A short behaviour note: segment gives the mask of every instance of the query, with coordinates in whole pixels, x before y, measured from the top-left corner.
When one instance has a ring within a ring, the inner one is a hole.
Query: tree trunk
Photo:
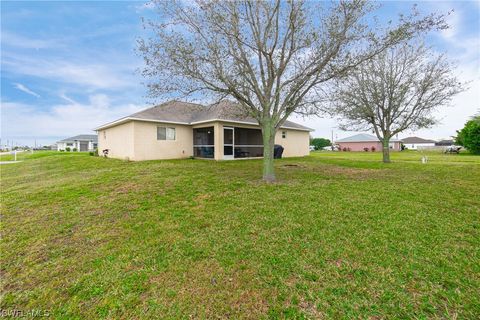
[[[275,132],[275,128],[269,125],[263,125],[262,130],[264,150],[263,161],[263,180],[266,182],[271,183],[275,181],[276,179],[274,171],[274,148]]]
[[[383,162],[386,163],[390,163],[390,157],[389,138],[384,138],[382,144],[383,142]]]

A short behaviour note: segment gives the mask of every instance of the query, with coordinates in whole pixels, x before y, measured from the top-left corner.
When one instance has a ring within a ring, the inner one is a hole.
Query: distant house
[[[454,140],[448,139],[444,139],[446,140],[441,140],[435,143],[435,146],[450,146],[454,145]]]
[[[436,142],[434,140],[430,140],[417,137],[413,136],[414,137],[409,137],[401,139],[401,140],[407,149],[416,150],[419,148],[428,147],[434,147]]]
[[[94,151],[97,147],[98,139],[97,135],[81,134],[83,135],[78,135],[73,137],[67,138],[57,142],[57,151],[65,150],[69,147],[72,152],[74,148],[77,151]]]
[[[375,136],[367,134],[362,133],[334,141],[338,146],[340,151],[382,151],[382,144],[379,139]],[[391,150],[399,151],[401,148],[401,141],[397,139],[392,138],[390,141],[389,146]]]

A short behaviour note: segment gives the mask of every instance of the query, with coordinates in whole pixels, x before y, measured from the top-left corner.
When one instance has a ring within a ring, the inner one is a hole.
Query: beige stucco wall
[[[109,149],[109,153],[108,156],[112,158],[125,159],[134,160],[134,122],[129,122],[105,129],[103,129],[98,131],[98,151],[101,156],[104,149]]]
[[[309,147],[309,138],[310,132],[306,131],[293,130],[289,129],[279,129],[276,134],[275,139],[275,143],[283,146],[284,148],[283,157],[296,157],[309,155],[310,152]],[[282,138],[282,132],[286,131],[286,138]]]
[[[193,155],[193,132],[191,126],[174,124],[166,124],[150,122],[137,121],[133,121],[134,127],[134,158],[131,160],[139,161],[144,160],[167,159],[174,159],[187,158]],[[158,126],[175,128],[176,134],[175,140],[157,140],[157,128]]]

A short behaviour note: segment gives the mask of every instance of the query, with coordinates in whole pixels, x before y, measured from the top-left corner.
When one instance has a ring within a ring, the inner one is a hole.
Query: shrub
[[[65,149],[68,153],[69,152],[71,151],[70,147],[66,147]]]
[[[351,151],[351,148],[349,147],[348,146],[347,151]]]
[[[342,150],[346,152],[347,150],[346,146],[345,148],[344,146]]]
[[[66,151],[63,149],[58,150],[61,152],[62,152]]]
[[[369,150],[368,146],[367,148],[366,146],[363,150],[366,152],[370,151]]]
[[[464,147],[474,154],[480,154],[480,115],[474,117],[466,123],[463,129],[457,132],[456,143]]]
[[[315,148],[315,150],[320,150],[327,146],[331,146],[331,143],[329,139],[321,138],[313,138],[315,139],[311,139],[310,145],[314,146]]]
[[[371,148],[372,153],[373,152],[377,151],[376,150],[376,149],[373,145]]]
[[[73,150],[71,151],[76,152],[77,150],[77,148],[73,148]]]
[[[90,156],[94,156],[95,155],[94,151],[90,151],[89,154]]]

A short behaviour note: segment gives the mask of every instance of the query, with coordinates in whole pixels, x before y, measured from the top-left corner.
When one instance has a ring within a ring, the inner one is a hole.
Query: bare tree
[[[331,96],[333,106],[330,111],[344,119],[340,126],[343,130],[362,131],[373,131],[382,143],[383,149],[383,162],[390,162],[390,153],[389,144],[391,137],[408,129],[414,130],[433,126],[437,122],[432,113],[437,109],[448,104],[453,96],[463,90],[463,86],[453,75],[453,66],[446,58],[444,54],[436,55],[427,47],[423,44],[407,42],[390,48],[351,71],[343,78],[337,80],[334,86],[334,92]]]
[[[432,29],[446,27],[443,16],[432,15],[419,19],[417,13],[401,18],[397,26],[389,25],[383,29],[373,26],[372,19],[366,19],[375,7],[368,2],[361,0],[333,2],[329,4],[283,0],[253,1],[199,1],[193,2],[171,1],[154,1],[158,14],[159,21],[147,21],[146,26],[155,32],[153,37],[139,41],[139,50],[143,56],[146,64],[143,74],[148,80],[149,93],[153,97],[202,97],[206,95],[219,100],[226,97],[233,98],[245,114],[254,117],[262,128],[264,151],[263,180],[270,182],[275,180],[273,161],[274,136],[278,129],[292,113],[314,114],[321,102],[315,93],[321,86],[381,52],[392,45]]]

